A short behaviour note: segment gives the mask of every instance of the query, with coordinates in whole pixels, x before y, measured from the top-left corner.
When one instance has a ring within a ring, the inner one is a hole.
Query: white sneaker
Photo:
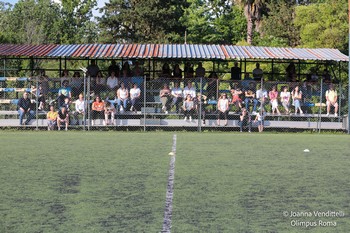
[[[334,116],[337,117],[338,115],[339,114],[335,113]]]
[[[206,123],[204,120],[202,123],[205,127]]]
[[[165,111],[165,114],[168,114],[168,111]]]
[[[184,117],[184,121],[187,121],[187,117]]]
[[[327,113],[326,115],[328,118],[329,114],[329,113]]]
[[[303,112],[304,111],[300,110],[300,114],[303,114]]]
[[[68,131],[68,128],[66,126],[65,131]]]
[[[257,113],[258,112],[254,111],[253,110],[252,115],[256,115]]]
[[[192,121],[192,117],[190,115],[189,120]]]
[[[133,106],[131,106],[130,111],[133,111]]]

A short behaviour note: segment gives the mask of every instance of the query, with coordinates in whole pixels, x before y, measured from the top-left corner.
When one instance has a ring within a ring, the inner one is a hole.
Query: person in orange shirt
[[[47,114],[47,118],[48,128],[49,131],[55,129],[57,125],[57,120],[58,114],[57,110],[56,112],[53,105],[50,105],[50,110]]]
[[[104,119],[105,116],[104,115],[105,104],[104,103],[99,96],[96,96],[96,97],[93,103],[92,104],[92,113],[91,111],[92,117],[92,125],[94,125],[94,120],[97,119]]]

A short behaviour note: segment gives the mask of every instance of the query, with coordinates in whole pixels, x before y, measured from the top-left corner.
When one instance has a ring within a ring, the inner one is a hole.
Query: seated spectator
[[[112,91],[115,91],[119,83],[119,81],[114,71],[111,71],[110,77],[108,77],[107,82],[107,88]]]
[[[50,105],[50,110],[47,114],[48,131],[53,130],[55,129],[57,125],[57,121],[58,113],[59,112],[55,111],[54,105]]]
[[[130,98],[131,106],[130,111],[135,111],[135,112],[137,111],[141,96],[141,91],[137,84],[138,83],[134,83],[133,86],[134,87],[130,89]]]
[[[71,78],[69,74],[69,71],[67,70],[63,70],[61,76],[60,80],[61,82],[61,86],[63,86],[63,82],[66,81],[71,82]]]
[[[266,115],[266,113],[263,107],[257,114],[254,122],[258,122],[258,130],[259,132],[263,132],[264,126],[264,119]]]
[[[217,125],[220,126],[220,119],[224,118],[224,126],[227,126],[228,115],[229,109],[229,105],[228,101],[227,96],[226,94],[222,94],[219,99],[217,104],[218,110],[218,112]]]
[[[256,92],[256,98],[259,104],[260,104],[259,109],[264,108],[265,110],[265,106],[268,102],[268,94],[266,89],[262,87],[261,86],[259,83],[258,87],[260,87]],[[253,113],[253,114],[257,114],[255,113],[257,112]]]
[[[64,101],[64,100],[67,96],[70,100],[72,98],[71,87],[70,88],[69,83],[66,79],[64,82],[63,80],[63,84],[61,88],[59,88],[58,95],[58,104],[59,108],[63,105]]]
[[[290,91],[289,93],[288,88],[289,87],[285,86],[284,85],[283,90],[280,94],[280,98],[282,105],[283,106],[285,110],[285,114],[289,114],[290,112],[289,108],[290,104]]]
[[[112,104],[107,100],[105,103],[104,111],[105,119],[103,123],[105,126],[110,124],[113,125],[114,125],[114,121],[116,112],[116,110],[113,104]],[[109,120],[110,117],[110,122]]]
[[[330,107],[333,106],[334,106],[334,114],[336,118],[338,115],[338,109],[337,96],[337,92],[334,88],[333,84],[330,84],[329,86],[329,90],[327,90],[325,94],[326,100],[327,112],[327,116],[329,116],[330,112]]]
[[[92,119],[92,127],[94,124],[94,120],[97,119],[104,119],[105,116],[104,115],[105,104],[104,103],[99,96],[96,96],[96,97],[93,103],[92,104],[92,109],[91,113]]]
[[[35,117],[34,112],[31,108],[32,104],[31,101],[28,96],[30,94],[26,92],[24,94],[23,92],[23,97],[19,99],[18,104],[18,111],[19,115],[20,125],[27,125],[31,120]],[[27,115],[27,119],[26,120],[23,124],[23,119],[25,116],[26,115]]]
[[[195,105],[196,103],[196,107],[198,115],[201,115],[202,124],[205,126],[206,124],[205,119],[206,121],[206,112],[207,100],[207,96],[199,94],[198,93],[197,99]]]
[[[82,115],[84,118],[85,112],[85,103],[84,99],[83,94],[79,94],[79,98],[75,101],[75,110],[73,114],[75,120],[77,125],[79,125],[79,115]]]
[[[248,127],[248,131],[250,134],[251,130],[251,124],[252,126],[251,119],[249,112],[244,108],[242,108],[242,111],[239,117],[239,121],[238,123],[240,127],[240,132],[243,132],[243,128],[246,127]]]
[[[192,99],[196,98],[196,91],[194,87],[192,85],[192,81],[189,81],[188,80],[187,85],[183,90],[183,95],[184,99],[187,98],[188,93],[190,95]]]
[[[256,113],[256,109],[258,101],[255,97],[256,88],[255,86],[255,82],[250,82],[248,87],[245,91],[245,98],[244,103],[245,101],[245,107],[248,112],[249,110],[249,104],[253,103],[253,113]]]
[[[207,95],[209,99],[217,99],[218,88],[218,84],[219,78],[215,71],[211,72],[208,78],[207,91]]]
[[[279,116],[280,114],[280,112],[278,108],[278,91],[276,90],[276,86],[273,86],[271,91],[269,93],[270,102],[272,107],[272,114],[275,114],[275,110]]]
[[[263,76],[263,71],[260,67],[260,64],[258,63],[256,63],[256,67],[253,71],[252,74],[255,81],[261,81],[261,80]]]
[[[70,105],[71,103],[69,98],[67,96],[64,100],[64,102],[61,106],[61,107],[65,107],[67,112],[70,113],[71,112]]]
[[[184,118],[185,121],[189,119],[189,121],[192,121],[193,116],[195,109],[194,103],[192,98],[190,94],[189,93],[186,97],[185,101],[183,103]]]
[[[237,108],[241,109],[242,107],[242,98],[241,100],[240,95],[242,95],[243,91],[242,93],[241,89],[235,86],[234,87],[234,88],[230,90],[232,97],[231,104],[235,105]]]
[[[133,70],[132,72],[134,77],[143,77],[144,73],[143,69],[142,68],[141,66],[140,68],[139,61],[135,61]]]
[[[96,79],[96,85],[94,90],[95,94],[99,95],[102,92],[106,91],[106,79],[103,75],[101,71],[100,70],[97,74]]]
[[[70,87],[71,85],[72,91],[72,95],[73,97],[77,97],[83,90],[83,79],[81,77],[79,72],[74,72],[74,74],[71,80]]]
[[[129,96],[129,92],[127,88],[125,87],[124,83],[121,83],[120,87],[117,91],[117,105],[120,112],[125,112],[123,111],[127,109],[127,107]]]
[[[162,105],[162,111],[166,113],[164,114],[168,114],[168,111],[170,111],[171,105],[171,91],[166,83],[165,83],[160,91],[160,98]]]
[[[117,65],[115,60],[113,60],[112,59],[111,64],[108,68],[108,75],[111,76],[112,74],[113,71],[115,73],[113,74],[117,77],[119,77],[120,70],[119,65]]]
[[[65,124],[65,128],[66,132],[68,130],[69,120],[69,115],[65,107],[63,105],[63,108],[62,106],[58,112],[57,119],[57,126],[59,131],[61,128],[61,124],[63,123]]]
[[[303,112],[301,108],[302,98],[302,93],[299,89],[299,86],[296,86],[292,92],[291,95],[292,95],[293,105],[295,108],[295,114],[297,114],[298,109],[301,115],[302,113],[303,115]]]
[[[181,103],[183,100],[183,92],[179,85],[179,82],[174,82],[174,87],[171,92],[172,98],[172,103],[173,107],[175,104],[176,109],[176,113],[179,113],[179,109],[180,109],[179,107]]]

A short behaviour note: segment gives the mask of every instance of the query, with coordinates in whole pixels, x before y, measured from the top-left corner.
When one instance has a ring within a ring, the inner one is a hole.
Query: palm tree
[[[253,34],[254,30],[254,26],[255,24],[255,29],[258,33],[259,32],[261,24],[262,16],[264,12],[265,10],[266,12],[265,0],[233,0],[235,4],[237,4],[243,7],[245,16],[247,20],[247,43],[251,45],[252,43]]]

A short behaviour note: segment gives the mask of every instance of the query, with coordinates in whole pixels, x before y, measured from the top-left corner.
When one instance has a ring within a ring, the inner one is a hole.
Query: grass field
[[[177,146],[172,223],[172,232],[350,232],[350,148],[348,135],[285,134],[207,133],[177,132]],[[0,159],[0,232],[158,232],[162,229],[169,164],[173,132],[150,132],[144,133],[128,132],[20,132],[0,131],[1,154]],[[315,216],[317,210],[323,215],[336,211],[340,216]],[[290,213],[300,216],[290,217]],[[302,152],[307,148],[309,153]]]

